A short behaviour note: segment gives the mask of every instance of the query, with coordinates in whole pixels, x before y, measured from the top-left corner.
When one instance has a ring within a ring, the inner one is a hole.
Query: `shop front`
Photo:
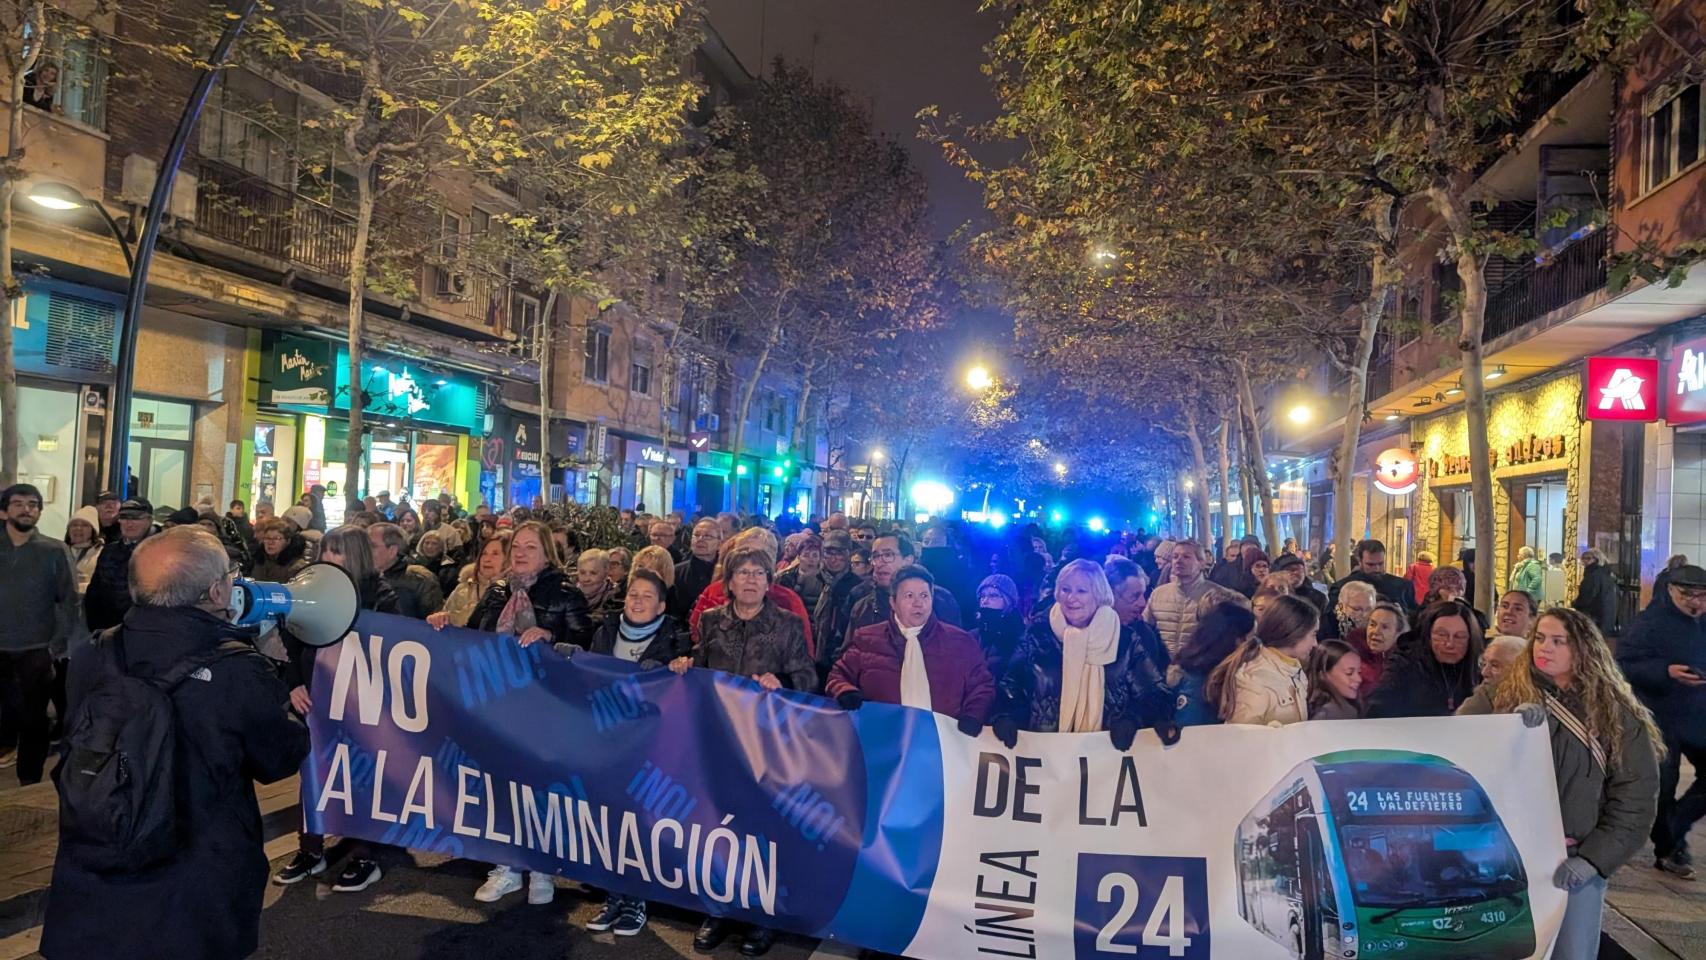
[[[406,495],[414,503],[448,492],[467,506],[478,490],[479,477],[468,463],[481,424],[477,415],[478,381],[471,375],[386,355],[364,357],[362,393],[365,398],[360,477],[354,485],[356,495],[390,494],[394,501]],[[328,524],[341,523],[350,485],[347,472],[350,444],[347,416],[350,393],[347,349],[339,344],[286,334],[269,337],[263,356],[259,413],[250,447],[251,491],[258,502],[269,485],[276,502],[293,501],[315,484],[326,487],[325,509]]]
[[[1584,444],[1587,433],[1582,420],[1582,376],[1575,369],[1536,379],[1488,397],[1489,454],[1493,488],[1495,541],[1490,552],[1475,541],[1475,512],[1470,490],[1471,462],[1463,411],[1412,423],[1419,485],[1413,496],[1416,546],[1434,551],[1439,565],[1456,565],[1462,549],[1475,549],[1477,575],[1492,573],[1500,590],[1505,589],[1519,550],[1528,545],[1542,558],[1555,553],[1573,558],[1585,536],[1585,503],[1581,497],[1585,472]],[[1567,564],[1571,592],[1580,575],[1575,564]]]
[[[542,468],[538,417],[525,413],[510,412],[494,419],[494,432],[486,437],[481,446],[481,499],[493,509],[500,511],[519,506],[530,507],[544,498],[546,481]]]
[[[619,502],[624,509],[643,509],[652,513],[661,513],[677,507],[684,498],[686,469],[689,458],[686,450],[681,448],[667,448],[656,440],[625,435],[622,442],[622,457]],[[667,485],[669,498],[664,497]]]
[[[710,450],[706,441],[703,451],[692,454],[694,475],[692,511],[697,513],[714,514],[723,511],[730,485],[733,467],[731,455],[725,452]],[[691,438],[691,444],[698,438]]]

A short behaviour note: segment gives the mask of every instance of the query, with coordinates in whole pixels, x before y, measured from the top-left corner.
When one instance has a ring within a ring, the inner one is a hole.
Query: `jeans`
[[[1665,731],[1666,758],[1661,762],[1657,813],[1651,834],[1656,857],[1662,859],[1677,853],[1687,854],[1687,835],[1694,824],[1706,815],[1706,744],[1688,742],[1676,734]],[[1681,797],[1675,796],[1680,779],[1680,763],[1685,756],[1697,772],[1694,781]]]
[[[53,686],[54,668],[51,653],[44,649],[10,652],[0,650],[0,713],[7,716],[9,725],[16,729],[18,740],[17,774],[20,784],[26,785],[40,782],[48,752],[50,728],[47,711]]]
[[[1599,954],[1603,905],[1607,887],[1607,880],[1596,875],[1581,887],[1568,893],[1567,906],[1551,960],[1595,960]]]

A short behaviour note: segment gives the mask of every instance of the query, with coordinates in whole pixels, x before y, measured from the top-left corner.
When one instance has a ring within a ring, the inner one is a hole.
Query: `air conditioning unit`
[[[702,431],[713,432],[720,429],[720,415],[712,413],[700,415],[697,420],[697,428]]]
[[[119,200],[145,208],[151,196],[158,170],[157,161],[139,154],[130,154],[124,160]],[[190,223],[195,221],[198,186],[198,178],[192,173],[180,169],[175,179],[167,213],[173,219]]]
[[[442,268],[436,270],[437,280],[436,293],[442,298],[453,300],[466,300],[470,298],[472,287],[471,280],[467,274],[452,271]]]

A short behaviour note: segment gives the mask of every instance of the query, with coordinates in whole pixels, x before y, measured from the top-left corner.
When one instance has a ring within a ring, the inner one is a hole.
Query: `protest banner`
[[[320,651],[314,674],[313,750],[303,769],[309,829],[570,877],[605,889],[925,960],[1179,958],[1473,958],[1507,960],[1546,956],[1566,900],[1549,879],[1565,855],[1547,735],[1510,716],[1189,728],[1172,748],[1145,731],[1128,753],[1115,750],[1105,734],[1022,734],[1016,749],[959,733],[952,718],[876,703],[849,714],[808,693],[765,693],[751,680],[698,669],[683,677],[589,654],[565,660],[543,644],[521,649],[515,639],[365,613],[348,639]]]

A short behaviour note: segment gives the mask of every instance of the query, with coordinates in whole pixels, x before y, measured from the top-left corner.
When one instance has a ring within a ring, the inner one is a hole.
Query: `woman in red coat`
[[[892,619],[855,630],[847,649],[830,672],[825,691],[845,709],[856,709],[866,700],[916,707],[956,718],[963,733],[975,737],[982,731],[995,696],[995,685],[978,641],[971,634],[941,622],[933,615],[934,579],[924,567],[913,565],[898,571],[892,583]]]

